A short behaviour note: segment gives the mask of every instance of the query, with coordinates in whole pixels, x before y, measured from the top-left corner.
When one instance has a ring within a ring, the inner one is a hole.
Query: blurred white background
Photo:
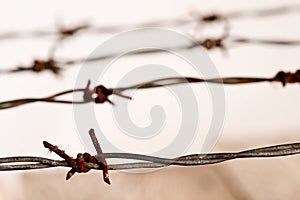
[[[164,0],[140,1],[136,0],[122,1],[61,1],[57,0],[49,1],[38,1],[34,0],[22,1],[2,1],[0,3],[0,32],[35,30],[42,28],[54,30],[58,21],[67,27],[88,21],[93,25],[127,25],[155,20],[175,18],[181,16],[187,16],[189,12],[197,10],[205,14],[215,12],[225,13],[233,11],[269,8],[285,5],[300,4],[300,1],[283,1],[275,0],[263,1],[255,0],[246,2],[234,0],[220,1],[188,0],[182,1]],[[260,83],[248,85],[225,87],[226,103],[226,117],[222,134],[215,150],[222,151],[239,150],[278,143],[299,141],[299,130],[300,107],[298,102],[300,98],[299,85],[289,85],[284,88],[279,84]],[[81,142],[74,124],[72,106],[41,103],[36,103],[21,107],[0,111],[0,131],[2,135],[0,142],[0,156],[29,155],[57,157],[48,153],[42,146],[42,141],[47,140],[64,148],[72,155],[86,150]],[[300,47],[284,47],[253,45],[242,45],[228,49],[228,55],[224,55],[220,50],[209,51],[209,55],[222,76],[250,76],[273,77],[279,70],[292,71],[299,69],[299,53]],[[41,97],[74,87],[75,82],[80,65],[64,70],[62,77],[56,77],[52,74],[47,72],[36,74],[29,72],[7,75],[0,75],[0,101],[25,97]],[[230,21],[232,35],[236,35],[263,38],[299,39],[300,31],[299,25],[300,11],[294,13],[262,18],[255,18],[239,19]],[[55,37],[47,37],[36,39],[30,39],[0,40],[1,69],[13,67],[19,65],[29,65],[33,59],[47,57],[48,50],[52,44]],[[87,179],[81,179],[88,184],[104,189],[108,199],[122,197],[136,188],[148,188],[147,184],[172,176],[177,176],[174,170],[157,172],[155,181],[153,177],[155,173],[148,175],[149,182],[143,181],[144,185],[138,185],[139,181],[135,181],[135,175],[117,174],[113,173],[112,186],[104,186],[101,182],[101,175],[93,173],[97,178],[89,176],[92,180],[100,179],[92,182]],[[87,34],[83,32],[72,38],[66,40],[56,53],[58,58],[79,58],[87,56],[103,41],[111,37],[111,34]],[[0,172],[1,193],[4,199],[20,199],[23,193],[29,195],[23,185],[24,176],[22,172]],[[131,181],[127,177],[131,177],[136,186],[131,189],[119,191],[117,187],[127,184],[124,180]],[[183,183],[191,188],[186,195],[190,194],[200,189],[194,186],[195,180],[187,181]],[[192,30],[185,28],[178,29],[167,27],[183,33],[188,33]],[[61,172],[58,178],[65,185],[64,176]],[[170,187],[178,181],[173,177]],[[109,105],[99,105],[106,109],[110,109]],[[110,194],[120,191],[120,196]],[[26,176],[30,176],[31,172],[27,172]],[[39,183],[43,185],[47,179]],[[74,181],[80,181],[81,176]]]

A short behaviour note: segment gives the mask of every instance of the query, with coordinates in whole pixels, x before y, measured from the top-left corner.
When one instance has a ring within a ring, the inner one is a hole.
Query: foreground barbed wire
[[[79,153],[76,158],[72,158],[56,146],[44,141],[44,147],[55,153],[64,160],[55,160],[41,157],[25,156],[21,156],[0,158],[0,171],[30,170],[35,169],[40,169],[58,167],[71,167],[71,170],[67,173],[66,180],[70,179],[75,173],[86,173],[92,169],[97,170],[103,170],[103,178],[106,183],[110,184],[108,172],[110,170],[138,169],[145,168],[162,168],[170,165],[183,166],[196,166],[214,164],[235,159],[248,158],[263,158],[285,156],[300,154],[300,143],[295,143],[283,144],[258,148],[237,152],[215,153],[207,153],[186,155],[175,158],[163,158],[139,154],[129,153],[103,153],[99,144],[99,143],[92,128],[89,133],[98,154],[93,156],[88,153]],[[128,160],[136,160],[140,162],[135,162],[115,164],[107,164],[106,160],[112,158],[118,158]]]
[[[226,13],[216,12],[211,13],[213,14],[204,14],[199,11],[194,11],[187,15],[172,19],[151,21],[147,22],[129,25],[120,25],[122,24],[111,26],[112,25],[104,26],[93,26],[88,23],[84,22],[74,26],[70,27],[58,26],[57,30],[51,31],[43,29],[36,30],[24,32],[9,32],[0,34],[0,40],[10,39],[25,38],[35,38],[51,36],[55,35],[61,38],[67,38],[73,36],[82,31],[88,31],[92,33],[101,34],[113,33],[130,29],[134,28],[147,27],[151,26],[154,27],[173,27],[187,25],[192,23],[201,24],[216,22],[221,21],[226,21],[234,19],[265,17],[296,12],[300,10],[300,4],[293,4],[291,5],[284,5],[272,8],[257,9],[252,10],[234,11]]]
[[[127,90],[138,89],[136,90],[155,88],[176,85],[180,84],[197,83],[202,83],[227,84],[231,85],[251,83],[266,82],[280,82],[284,86],[287,84],[300,83],[300,70],[293,73],[281,71],[277,73],[274,77],[270,78],[248,77],[232,77],[218,78],[204,79],[193,77],[176,77],[159,79],[137,84],[131,86],[114,88],[106,88],[105,86],[101,85],[96,86],[94,89],[90,89],[90,80],[85,88],[73,89],[64,91],[47,97],[41,98],[28,98],[12,100],[8,101],[0,102],[0,109],[7,109],[31,103],[38,102],[56,103],[65,104],[84,104],[94,102],[92,103],[101,104],[107,102],[114,105],[112,101],[108,97],[112,95],[116,95],[127,99],[131,99],[131,97],[124,95],[123,92]],[[81,101],[65,100],[61,100],[57,99],[57,98],[67,94],[72,94],[78,92],[83,92],[83,97]]]

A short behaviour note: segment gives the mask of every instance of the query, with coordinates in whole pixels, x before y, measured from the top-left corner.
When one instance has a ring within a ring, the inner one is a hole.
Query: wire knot
[[[107,98],[111,95],[114,94],[121,97],[126,98],[131,100],[131,97],[124,95],[119,91],[111,89],[112,88],[106,88],[106,87],[102,85],[96,86],[94,90],[92,90],[90,89],[91,81],[89,80],[83,92],[84,92],[83,98],[85,102],[90,102],[94,101],[97,104],[101,104],[107,102],[108,102],[113,105],[115,104],[109,99]]]
[[[67,173],[66,178],[66,180],[68,180],[76,173],[86,173],[90,171],[92,169],[97,169],[102,170],[107,169],[107,165],[105,160],[105,162],[99,162],[96,157],[91,155],[88,153],[78,153],[76,159],[75,159],[66,154],[65,151],[61,150],[56,146],[51,144],[48,142],[44,141],[43,143],[45,148],[49,149],[50,151],[55,153],[59,156],[64,159],[67,164],[72,169]],[[110,184],[109,178],[108,174],[105,174],[104,179],[106,183]]]
[[[107,101],[108,102],[113,105],[114,105],[113,102],[108,99],[108,96],[112,95],[113,93],[112,89],[109,89],[103,86],[104,85],[100,85],[95,88],[95,94],[98,96],[94,99],[95,103],[103,103]]]
[[[211,49],[218,48],[225,49],[225,46],[223,42],[224,38],[219,38],[217,39],[207,39],[201,42],[201,46],[205,48],[206,49],[210,50]]]
[[[42,61],[44,60],[34,60],[31,67],[29,68],[27,68],[35,72],[39,72],[43,71],[48,70],[52,71],[54,74],[59,74],[61,69],[61,68],[57,66],[54,60],[50,59],[51,60]]]
[[[53,71],[52,72],[57,75],[60,74],[61,68],[57,66],[55,61],[51,59],[49,60],[34,60],[31,66],[29,67],[20,66],[13,70],[10,71],[12,72],[29,71],[37,72],[37,73],[47,70]]]
[[[281,82],[284,87],[287,83],[300,83],[300,70],[298,70],[294,73],[293,73],[281,71],[277,73],[273,80],[276,81],[277,81]]]
[[[201,17],[200,18],[201,21],[209,23],[211,22],[220,21],[225,19],[225,17],[219,14],[211,14]]]
[[[72,158],[72,160],[67,161],[68,165],[73,168],[67,173],[66,180],[69,180],[76,172],[79,173],[86,173],[90,171],[92,169],[98,169],[103,170],[103,164],[99,163],[97,159],[93,156],[88,153],[83,153],[85,154],[80,153],[78,155],[77,153],[77,158],[75,159]]]

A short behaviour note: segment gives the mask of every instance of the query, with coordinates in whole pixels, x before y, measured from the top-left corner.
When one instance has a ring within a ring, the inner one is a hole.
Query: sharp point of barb
[[[89,133],[90,135],[94,135],[95,133],[93,128],[92,127],[89,131]]]

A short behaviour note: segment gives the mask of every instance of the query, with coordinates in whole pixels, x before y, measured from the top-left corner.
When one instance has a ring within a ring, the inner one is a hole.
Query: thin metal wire
[[[236,36],[230,36],[226,32],[223,37],[216,38],[198,39],[194,38],[195,40],[189,44],[183,45],[182,46],[166,47],[165,49],[161,49],[149,48],[142,50],[133,51],[128,54],[130,56],[135,56],[140,55],[160,53],[166,51],[166,49],[171,50],[187,50],[192,49],[196,47],[202,47],[208,50],[217,49],[226,50],[231,45],[229,44],[236,45],[250,44],[261,45],[290,46],[300,46],[300,40],[291,40],[269,39],[255,38],[251,38]],[[90,58],[70,59],[54,59],[54,54],[59,44],[62,40],[62,38],[58,38],[53,46],[49,51],[49,58],[44,60],[34,60],[31,65],[27,66],[18,66],[14,68],[10,69],[4,69],[0,70],[0,74],[7,74],[23,72],[29,71],[33,72],[38,73],[45,71],[49,71],[56,75],[61,75],[63,70],[81,63],[86,62],[94,62],[111,58],[115,57],[119,55],[118,53],[113,53],[105,55],[102,55]]]
[[[149,161],[147,162],[124,163],[120,164],[108,164],[108,170],[121,170],[128,169],[151,168],[157,168],[164,167],[169,165],[190,166],[206,165],[210,164],[214,164],[235,159],[248,158],[263,158],[274,157],[287,156],[296,154],[300,154],[300,143],[290,143],[288,144],[284,144],[252,149],[239,152],[218,153],[196,154],[188,155],[175,158],[171,159],[167,158],[163,158],[138,154],[124,153],[105,153],[95,156],[102,156],[107,159],[114,158],[120,158],[125,159],[132,160]],[[0,158],[0,171],[28,170],[31,169],[39,169],[55,167],[71,167],[66,160],[56,160],[40,157],[35,157],[17,156],[15,157],[10,157]],[[95,169],[100,170],[99,165],[92,163],[87,163],[91,169]]]
[[[235,36],[235,37],[232,36],[230,40],[232,43],[247,44],[255,44],[268,45],[272,45],[289,46],[296,46],[300,45],[300,40],[287,40],[273,39],[269,39],[251,38],[239,37]]]
[[[36,102],[58,103],[65,104],[84,104],[92,102],[97,103],[101,103],[108,102],[113,104],[108,97],[113,94],[125,98],[130,99],[132,98],[121,93],[127,90],[137,89],[138,90],[143,89],[147,89],[156,88],[175,85],[181,84],[196,83],[204,83],[202,82],[217,84],[226,84],[231,85],[252,83],[265,82],[280,82],[284,86],[287,84],[300,83],[300,70],[298,70],[294,73],[280,71],[272,78],[246,77],[233,77],[219,78],[205,79],[190,77],[176,77],[160,79],[150,81],[133,85],[132,86],[115,88],[107,88],[102,85],[97,86],[93,89],[90,89],[90,81],[85,88],[73,89],[65,91],[43,98],[28,98],[12,100],[8,101],[0,102],[0,109],[7,109],[31,103]],[[83,92],[83,101],[62,100],[56,99],[59,97],[68,94],[72,94],[76,92]]]

